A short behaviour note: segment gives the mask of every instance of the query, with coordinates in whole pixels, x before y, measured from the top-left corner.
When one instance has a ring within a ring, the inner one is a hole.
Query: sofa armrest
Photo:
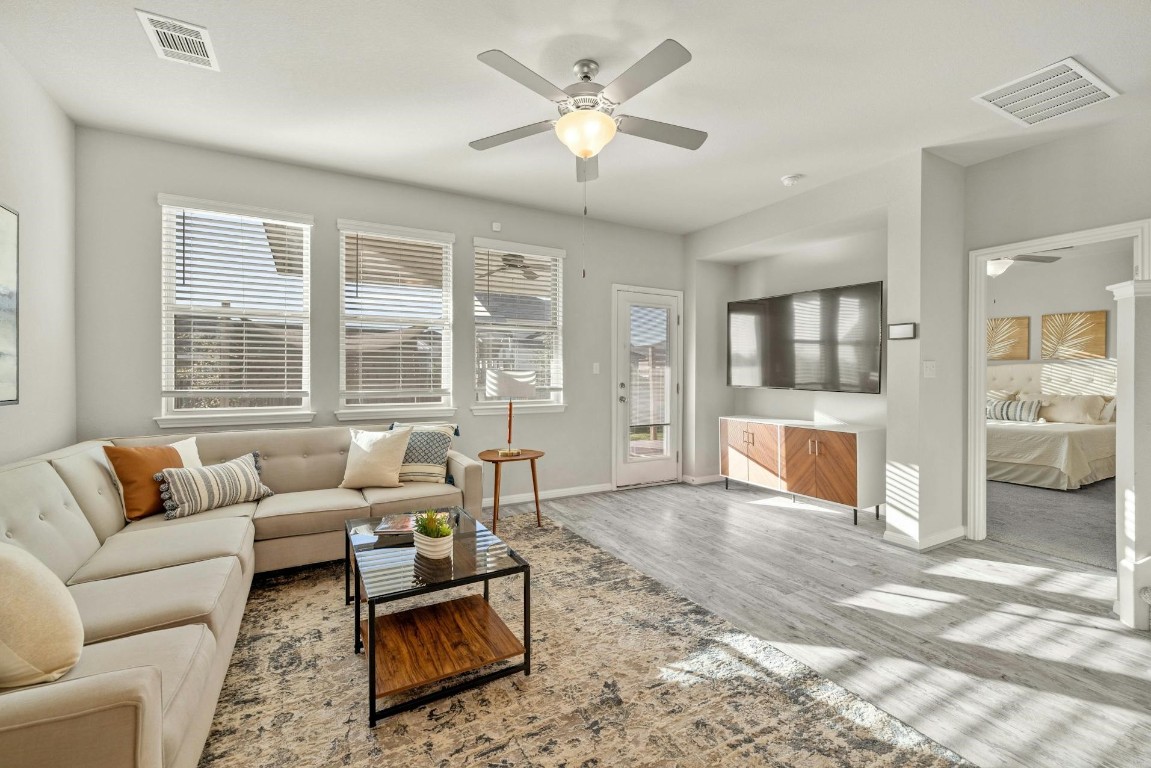
[[[0,754],[4,768],[47,768],[51,766],[84,766],[88,768],[163,768],[161,673],[155,666],[119,670],[0,693]]]
[[[478,519],[482,509],[482,463],[456,451],[448,451],[448,472],[453,478],[453,484],[463,492],[463,507],[471,516]]]

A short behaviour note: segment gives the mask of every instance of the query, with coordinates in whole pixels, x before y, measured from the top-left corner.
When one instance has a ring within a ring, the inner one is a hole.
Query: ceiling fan
[[[1003,274],[1016,262],[1047,263],[1052,263],[1060,260],[1063,256],[1049,255],[1051,251],[1072,249],[1072,245],[1032,254],[1021,254],[989,260],[986,267],[987,275],[993,278]]]
[[[693,150],[698,149],[708,137],[705,132],[635,116],[613,114],[618,106],[692,60],[691,55],[678,41],[667,39],[606,86],[593,82],[600,69],[598,63],[589,59],[581,59],[572,67],[579,81],[561,89],[500,50],[490,50],[477,55],[479,60],[553,102],[559,113],[558,120],[546,120],[470,142],[472,149],[485,150],[554,129],[558,137],[577,157],[577,180],[583,182],[598,179],[598,152],[619,132]]]
[[[502,264],[496,268],[492,269],[480,276],[482,278],[486,278],[503,271],[517,270],[521,272],[523,277],[528,280],[535,280],[539,278],[539,274],[534,270],[526,265],[523,255],[513,254],[506,254],[501,257]]]

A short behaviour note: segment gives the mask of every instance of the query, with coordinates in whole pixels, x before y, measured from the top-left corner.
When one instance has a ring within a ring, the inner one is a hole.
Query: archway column
[[[1117,411],[1126,410],[1127,416],[1117,416],[1116,517],[1117,576],[1118,590],[1115,610],[1124,624],[1137,629],[1149,630],[1149,605],[1139,597],[1140,589],[1151,586],[1151,349],[1147,349],[1151,334],[1151,280],[1133,280],[1107,287],[1116,297],[1116,335],[1119,364],[1117,386]]]

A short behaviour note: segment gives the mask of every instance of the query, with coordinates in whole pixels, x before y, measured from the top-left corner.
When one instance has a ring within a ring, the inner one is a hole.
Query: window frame
[[[161,414],[153,420],[162,429],[213,426],[310,423],[316,414],[311,408],[311,244],[314,218],[310,215],[258,207],[160,193],[156,198],[160,208],[161,296],[161,346],[160,363],[161,385]],[[174,384],[174,371],[170,371],[163,349],[164,338],[175,333],[175,298],[170,295],[171,288],[165,277],[166,270],[175,268],[178,252],[174,244],[165,241],[164,230],[168,207],[217,214],[255,218],[267,223],[284,224],[302,228],[304,236],[301,268],[303,279],[300,319],[302,325],[301,342],[302,366],[301,389],[304,393],[299,406],[250,406],[219,408],[175,408],[176,396],[169,394],[169,384]]]
[[[476,250],[495,251],[507,254],[555,260],[556,277],[555,338],[551,361],[553,376],[561,382],[561,386],[553,391],[549,400],[515,400],[515,413],[560,413],[566,410],[564,378],[564,346],[563,329],[564,273],[566,261],[566,251],[559,248],[476,237],[473,241],[472,288],[471,294],[473,326],[472,402],[470,409],[474,415],[507,415],[507,400],[479,400],[480,392],[476,384],[479,371],[479,332],[483,324],[477,320],[476,299],[480,288],[476,265],[478,260]]]
[[[395,418],[410,419],[451,417],[455,416],[453,377],[454,283],[453,276],[455,233],[444,232],[346,219],[338,219],[337,224],[339,243],[339,381],[337,419],[342,422]],[[443,265],[444,283],[442,300],[444,337],[442,353],[443,404],[348,404],[345,317],[346,236],[355,234],[440,246],[444,248]]]

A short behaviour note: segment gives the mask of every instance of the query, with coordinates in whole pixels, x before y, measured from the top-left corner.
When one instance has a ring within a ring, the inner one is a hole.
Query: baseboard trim
[[[541,501],[551,499],[596,493],[615,490],[611,484],[592,485],[546,490],[539,492]],[[501,494],[500,502],[502,506],[534,501],[534,495],[530,492],[508,495]],[[494,499],[489,497],[482,500],[482,507],[493,507]]]
[[[922,540],[917,540],[902,533],[891,531],[885,531],[883,538],[886,542],[906,548],[922,552],[965,538],[967,529],[963,526],[958,526]]]
[[[723,480],[723,475],[715,475],[694,477],[696,476],[682,476],[682,482],[693,485],[701,485],[719,482]]]

